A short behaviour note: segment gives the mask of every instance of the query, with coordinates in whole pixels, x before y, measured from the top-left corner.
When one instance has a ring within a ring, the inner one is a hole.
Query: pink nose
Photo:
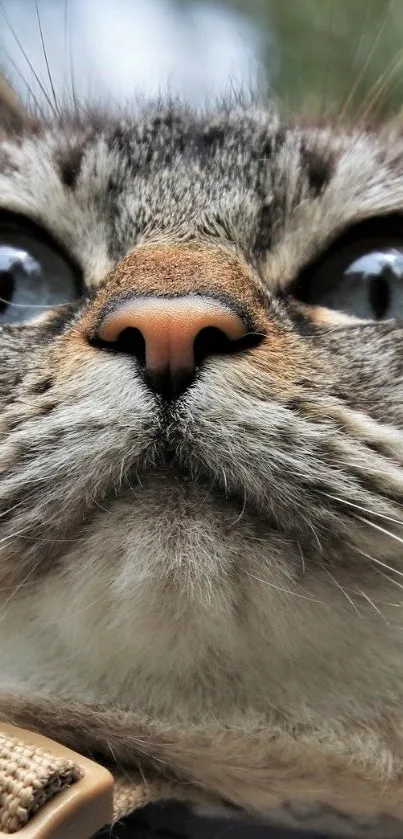
[[[196,367],[205,356],[226,352],[236,352],[240,346],[238,342],[247,334],[247,328],[241,317],[230,308],[213,298],[198,296],[188,296],[179,298],[145,297],[133,298],[121,304],[103,318],[96,336],[105,344],[110,344],[111,348],[135,355],[144,364],[148,382],[155,390],[180,392],[193,379]]]

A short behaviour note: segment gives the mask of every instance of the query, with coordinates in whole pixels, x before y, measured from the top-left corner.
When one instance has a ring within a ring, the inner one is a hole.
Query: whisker
[[[377,614],[381,617],[382,617],[386,624],[389,625],[389,623],[384,615],[381,610],[377,607],[375,603],[362,589],[358,589],[358,593],[371,605]]]
[[[398,607],[403,608],[403,600],[399,603],[392,603],[387,600],[381,599],[371,599],[371,603],[374,604],[375,603],[381,606],[390,606],[390,605]],[[403,584],[398,583],[391,577],[376,567],[374,570],[375,573],[379,574],[383,577],[389,582],[403,589]],[[365,598],[369,597],[360,589],[347,587],[346,590],[356,595],[360,594]],[[354,546],[348,545],[350,547]]]
[[[65,538],[53,539],[48,537],[44,538],[35,535],[26,535],[31,528],[31,524],[21,530],[14,532],[0,539],[0,544],[7,542],[14,538],[19,537],[22,541],[32,542],[43,545],[54,544],[77,544],[82,541],[82,537],[80,536],[73,538]],[[9,509],[12,510],[27,503],[24,501]],[[50,518],[47,522],[48,526],[53,523],[54,519]],[[4,515],[9,511],[7,510],[0,515]],[[93,502],[97,503],[93,498]]]
[[[403,584],[398,582],[388,575],[383,571],[382,571],[378,568],[375,569],[378,574],[379,574],[384,578],[390,583],[396,587],[401,588],[399,589],[403,590]],[[403,608],[403,601],[400,603],[387,603],[387,605],[399,606],[399,607]]]
[[[384,568],[401,577],[403,577],[403,572],[399,571],[398,569],[394,568],[386,563],[368,554],[357,547],[353,546],[355,550],[363,556],[369,559],[376,564]]]
[[[309,518],[303,515],[302,511],[300,511],[300,513],[306,525],[311,531],[313,535],[318,546],[320,552],[323,553],[323,548],[321,543],[317,532],[313,524],[309,519]]]
[[[403,62],[403,53],[401,52],[391,63],[388,70],[383,74],[373,86],[365,98],[358,113],[358,119],[361,121],[365,121],[384,92],[393,79],[394,75],[401,69]]]
[[[55,107],[55,112],[58,113],[58,105],[57,101],[56,94],[50,69],[47,52],[44,39],[41,21],[39,11],[38,0],[36,0],[35,4],[36,8],[36,12],[39,31],[42,47],[44,57],[49,81],[51,89]]]
[[[247,332],[243,337],[243,338],[254,337],[258,337],[265,338],[268,336],[264,333],[258,332]]]
[[[0,518],[7,515],[11,512],[19,507],[23,506],[25,502],[23,501],[21,501],[16,504],[0,513]]]
[[[352,102],[362,80],[379,43],[381,36],[386,24],[388,8],[386,10],[383,19],[379,26],[372,45],[353,84],[339,116],[339,122],[342,122],[351,105]]]
[[[92,499],[92,502],[103,511],[107,513],[109,512],[106,508],[101,505],[96,499]]]
[[[26,588],[33,588],[37,587],[37,582],[34,580],[27,582],[23,583],[23,587]],[[0,587],[0,592],[14,591],[15,589],[15,585],[12,585],[8,586]]]
[[[75,83],[72,60],[72,52],[71,48],[72,44],[70,33],[69,18],[69,11],[68,0],[64,0],[64,21],[65,43],[65,54],[67,62],[69,66],[69,72],[71,91],[71,95],[73,103],[77,111],[77,100]]]
[[[244,573],[259,582],[281,592],[289,594],[318,604],[323,606],[326,605],[325,603],[312,597],[287,589],[278,585],[262,579],[250,572],[243,568]]]
[[[397,524],[403,525],[403,520],[396,519],[375,511],[370,510],[356,503],[350,501],[346,499],[338,497],[326,492],[322,491],[321,494],[331,499],[339,502],[346,505],[378,517]]]
[[[245,512],[247,502],[246,493],[246,489],[244,489],[244,499],[242,508],[239,514],[236,518],[231,524],[230,526],[233,527],[239,523],[239,522],[242,518]]]
[[[331,579],[336,586],[342,593],[359,616],[362,617],[362,614],[357,607],[353,600],[346,591],[341,585],[333,576],[327,568],[323,569]]]
[[[359,40],[356,48],[354,52],[354,60],[352,69],[352,73],[355,70],[357,63],[358,58],[360,54],[363,41],[367,26],[368,22],[371,0],[366,4],[365,17],[364,22],[361,31]]]
[[[370,526],[402,544],[403,544],[403,539],[392,532],[369,520],[363,517],[356,515],[354,517]]]
[[[28,528],[24,528],[26,529],[12,533],[7,536],[0,539],[0,544],[2,544],[16,537],[17,536],[21,536],[21,534],[23,534],[27,532]]]
[[[370,474],[372,476],[378,476],[385,479],[385,468],[375,468],[372,463],[367,469],[367,474]],[[332,465],[337,465],[347,470],[351,469],[353,465],[349,461],[338,459],[332,460]],[[355,463],[353,466],[360,474],[363,470],[363,465],[360,463]],[[400,481],[401,485],[402,483],[401,479]]]
[[[326,113],[326,103],[328,100],[328,91],[329,79],[331,71],[331,65],[329,62],[326,66],[323,82],[321,86],[320,99],[320,113],[323,117]],[[336,4],[330,2],[329,7],[329,20],[327,28],[328,38],[333,39],[334,16]]]
[[[38,113],[43,120],[44,116],[44,111],[37,97],[29,83],[21,70],[8,51],[2,47],[3,53],[7,59],[7,62],[10,64],[21,79],[25,86],[34,103]]]
[[[302,573],[305,574],[306,570],[305,561],[305,559],[301,546],[299,542],[297,542],[298,547],[301,558],[302,569]]]
[[[127,483],[130,490],[133,496],[136,500],[136,501],[140,501],[140,496],[136,492],[128,478],[126,478]],[[139,485],[142,487],[142,484]]]
[[[54,115],[57,116],[52,101],[49,96],[34,67],[22,45],[20,40],[17,35],[14,28],[11,23],[5,10],[3,0],[0,0],[0,9],[5,21],[9,28],[11,33],[28,65],[43,94]]]
[[[56,307],[68,305],[67,304],[72,301],[67,301],[63,303],[58,303],[53,305],[39,304],[21,304],[15,303],[4,298],[0,297],[0,302],[4,303],[8,307],[28,309],[39,309],[43,310],[56,309],[58,308]]]

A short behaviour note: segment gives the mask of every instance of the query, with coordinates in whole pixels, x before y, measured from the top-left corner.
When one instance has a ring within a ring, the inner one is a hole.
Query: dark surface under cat
[[[259,824],[255,821],[245,821],[223,818],[205,818],[190,812],[185,806],[178,804],[153,804],[136,811],[129,817],[121,820],[111,830],[109,826],[98,832],[94,839],[154,839],[210,839],[326,839],[324,835],[315,834],[315,838],[311,833],[291,831]]]

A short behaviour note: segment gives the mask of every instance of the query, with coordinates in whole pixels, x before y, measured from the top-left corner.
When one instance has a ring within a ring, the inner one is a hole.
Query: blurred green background
[[[83,98],[104,95],[123,101],[135,94],[153,96],[167,90],[193,102],[202,102],[232,90],[258,90],[265,96],[276,96],[287,111],[303,110],[326,116],[332,113],[380,117],[400,107],[403,100],[403,0],[55,0],[54,0],[0,0],[0,64],[24,97],[52,98],[52,83],[58,95],[69,97],[73,88]]]
[[[325,115],[334,109],[338,112],[344,107],[352,115],[372,109],[373,114],[382,115],[401,106],[403,99],[403,0],[312,0],[234,0],[234,5],[251,16],[262,31],[271,32],[280,49],[280,58],[271,84],[285,106],[294,110],[299,108],[302,102],[312,110]],[[265,61],[267,68],[271,67],[270,43],[266,42]]]

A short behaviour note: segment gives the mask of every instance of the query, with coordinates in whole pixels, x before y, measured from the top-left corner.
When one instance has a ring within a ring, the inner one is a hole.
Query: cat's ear
[[[19,132],[32,123],[32,118],[26,110],[9,84],[0,71],[0,136],[12,132]]]

